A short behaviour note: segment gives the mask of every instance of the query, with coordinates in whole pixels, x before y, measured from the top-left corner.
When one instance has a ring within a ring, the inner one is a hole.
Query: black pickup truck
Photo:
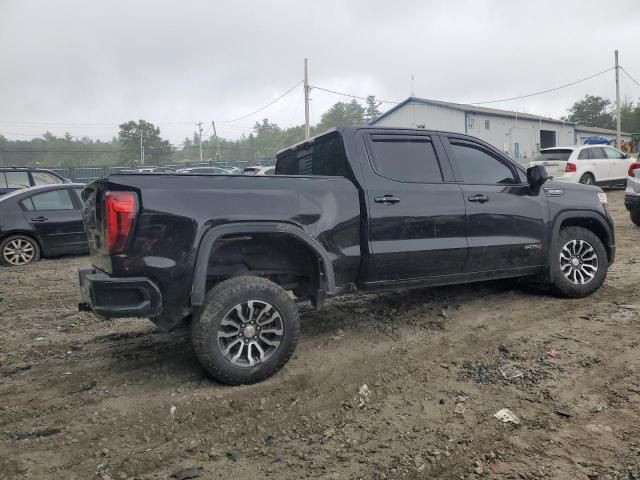
[[[105,318],[138,316],[150,318],[159,328],[170,329],[190,322],[195,352],[205,368],[219,381],[232,384],[254,383],[275,374],[292,356],[299,334],[299,319],[294,299],[306,299],[319,309],[327,298],[343,294],[366,293],[524,276],[549,285],[559,294],[571,297],[587,296],[602,285],[615,254],[614,227],[606,209],[606,196],[599,187],[557,182],[549,179],[543,166],[526,170],[487,143],[466,135],[411,129],[349,127],[330,131],[277,153],[276,176],[115,174],[89,184],[83,192],[85,225],[90,245],[93,265],[80,269],[81,307]]]

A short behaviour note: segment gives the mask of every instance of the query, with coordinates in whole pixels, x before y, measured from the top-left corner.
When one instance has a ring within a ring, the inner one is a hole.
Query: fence
[[[77,183],[86,183],[93,180],[104,177],[112,173],[115,173],[121,170],[128,170],[132,167],[122,166],[79,166],[75,167],[67,167],[53,168],[43,167]],[[196,167],[216,167],[225,168],[236,167],[242,169],[255,163],[247,161],[225,162],[215,162],[211,161],[201,162],[187,162],[175,164],[167,164],[162,166],[176,169]],[[258,163],[266,166],[275,165],[275,159],[261,159]],[[138,168],[153,168],[154,166],[150,165],[146,165]]]

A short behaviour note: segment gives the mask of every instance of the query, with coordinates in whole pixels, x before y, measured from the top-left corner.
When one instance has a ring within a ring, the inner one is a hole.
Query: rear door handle
[[[381,197],[374,197],[374,201],[377,203],[386,204],[395,204],[400,202],[399,198],[392,195],[385,195]]]
[[[482,194],[478,194],[468,197],[468,199],[471,203],[472,202],[484,203],[489,201],[489,199],[486,195]]]
[[[48,220],[48,218],[43,216],[38,216],[40,217],[35,217],[31,218],[31,221],[36,222],[43,222]]]

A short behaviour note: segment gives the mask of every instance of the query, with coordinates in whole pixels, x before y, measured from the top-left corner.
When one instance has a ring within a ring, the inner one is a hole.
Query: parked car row
[[[275,166],[251,166],[243,169],[243,170],[237,167],[191,167],[176,169],[169,167],[143,167],[136,169],[124,169],[119,171],[118,173],[128,174],[135,173],[161,173],[196,174],[220,174],[224,175],[231,174],[264,175],[274,174],[275,170]]]
[[[593,184],[604,187],[624,186],[630,164],[634,161],[628,154],[607,145],[582,145],[567,147],[557,147],[542,149],[534,158],[530,166],[542,165],[554,179],[568,182],[592,185]]]

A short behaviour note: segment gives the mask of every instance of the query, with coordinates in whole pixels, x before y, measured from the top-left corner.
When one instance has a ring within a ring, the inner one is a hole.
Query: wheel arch
[[[614,250],[612,249],[613,241],[613,232],[606,222],[601,216],[594,212],[574,211],[564,212],[557,217],[554,224],[553,234],[553,238],[557,238],[561,228],[573,226],[585,228],[593,232],[601,241],[607,253],[609,264],[614,260]]]
[[[209,268],[209,263],[214,253],[221,248],[221,241],[230,242],[243,240],[242,235],[272,235],[278,238],[285,238],[296,243],[314,258],[318,267],[315,272],[317,284],[317,290],[315,297],[316,304],[320,306],[324,301],[326,294],[335,290],[335,279],[331,261],[328,254],[322,245],[315,239],[298,227],[289,224],[277,222],[245,222],[224,225],[212,228],[203,235],[196,257],[192,284],[190,305],[197,308],[204,304],[207,288],[207,280]]]

